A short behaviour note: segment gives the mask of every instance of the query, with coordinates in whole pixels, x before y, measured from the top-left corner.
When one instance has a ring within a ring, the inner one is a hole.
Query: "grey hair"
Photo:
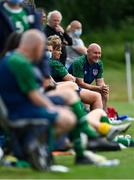
[[[62,21],[62,13],[61,15],[60,11],[56,10],[52,10],[54,11],[49,12],[47,16],[47,21],[49,22],[53,14],[59,14],[61,18]]]

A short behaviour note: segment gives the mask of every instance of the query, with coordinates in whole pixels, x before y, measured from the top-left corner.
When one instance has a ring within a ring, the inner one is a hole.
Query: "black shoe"
[[[38,170],[42,171],[47,170],[49,169],[50,161],[50,157],[49,157],[47,149],[45,145],[41,145],[37,143],[38,144],[34,144],[34,145],[31,149],[31,146],[28,150],[28,157],[29,155],[28,161],[31,163],[32,167],[36,169],[37,170]]]
[[[88,150],[97,151],[114,151],[121,150],[121,149],[118,143],[116,142],[109,141],[105,138],[100,137],[98,138],[89,140],[87,147]]]
[[[80,157],[76,156],[75,163],[75,164],[80,165],[89,165],[93,164],[93,162],[90,158],[83,155],[84,156]]]

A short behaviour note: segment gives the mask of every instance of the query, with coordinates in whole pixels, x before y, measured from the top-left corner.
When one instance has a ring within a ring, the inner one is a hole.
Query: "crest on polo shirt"
[[[95,77],[98,73],[98,69],[93,69],[93,74]]]

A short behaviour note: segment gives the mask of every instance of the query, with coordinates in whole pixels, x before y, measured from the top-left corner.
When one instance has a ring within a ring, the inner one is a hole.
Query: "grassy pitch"
[[[128,148],[121,151],[113,152],[107,152],[99,153],[97,154],[101,154],[105,156],[109,159],[114,159],[116,158],[120,160],[120,165],[119,165],[115,167],[97,167],[93,165],[83,166],[78,166],[74,164],[74,156],[60,156],[56,157],[56,160],[57,164],[61,164],[66,166],[70,168],[70,172],[68,173],[59,173],[41,172],[35,171],[29,168],[18,168],[4,167],[0,167],[0,179],[133,179],[134,177],[134,172],[133,168],[134,164],[134,148]],[[134,104],[124,103],[117,103],[113,101],[109,103],[113,106],[117,105],[116,106],[116,107],[119,111],[120,114],[123,114],[124,112],[129,115],[129,113],[132,117],[134,106]],[[126,134],[130,134],[133,138],[134,136],[134,122],[132,122],[132,126],[130,128],[126,133]]]
[[[35,171],[29,168],[18,168],[4,167],[0,167],[0,179],[134,179],[134,148],[128,148],[126,149],[121,151],[115,152],[108,152],[98,153],[104,155],[109,159],[114,159],[116,158],[120,160],[120,165],[115,167],[97,167],[93,165],[83,166],[76,166],[74,163],[74,157],[72,156],[60,156],[56,157],[56,160],[57,164],[61,164],[66,166],[70,168],[70,172],[68,173],[59,173],[41,172]],[[126,102],[127,98],[126,90],[125,75],[125,71],[120,69],[120,73],[117,69],[109,69],[105,71],[106,82],[107,81],[109,85],[110,83],[111,94],[110,99],[109,106],[114,106],[118,111],[119,115],[127,114],[128,115],[134,117],[134,103],[128,103]],[[134,136],[134,122],[132,122],[132,125],[126,134],[130,134],[133,138]]]

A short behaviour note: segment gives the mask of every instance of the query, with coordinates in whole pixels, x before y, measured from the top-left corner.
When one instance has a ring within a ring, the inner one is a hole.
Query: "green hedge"
[[[130,49],[132,54],[132,63],[134,63],[134,57],[133,59],[134,53],[134,34],[133,36],[134,30],[134,26],[130,24],[122,24],[121,28],[117,30],[109,27],[104,29],[105,30],[100,29],[96,31],[91,31],[87,33],[88,32],[83,32],[83,37],[82,37],[87,47],[90,43],[95,42],[96,42],[100,44],[102,48],[102,56],[106,64],[112,65],[114,66],[120,63],[123,64],[125,63],[125,56],[124,51],[125,53],[125,47],[126,43],[129,44]]]

